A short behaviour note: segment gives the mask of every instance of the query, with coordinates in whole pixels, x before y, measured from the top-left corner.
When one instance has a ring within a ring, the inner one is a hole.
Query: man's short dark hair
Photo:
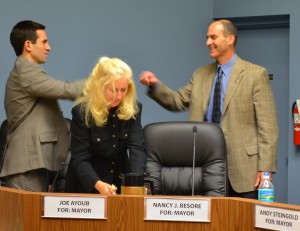
[[[27,40],[31,41],[32,43],[36,43],[37,38],[37,34],[36,31],[39,30],[45,30],[45,26],[39,23],[29,20],[25,20],[16,24],[13,28],[10,35],[10,39],[11,45],[12,45],[17,56],[21,55],[22,54],[24,45]]]
[[[234,44],[235,47],[238,39],[238,32],[237,28],[234,24],[234,23],[228,20],[220,20],[221,24],[222,23],[224,30],[224,36],[226,37],[230,35],[234,35],[235,39]]]

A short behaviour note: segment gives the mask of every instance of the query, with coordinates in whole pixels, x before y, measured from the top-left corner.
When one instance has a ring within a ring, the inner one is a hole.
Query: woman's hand
[[[99,180],[99,181],[96,182],[95,186],[94,186],[97,191],[101,194],[108,195],[116,195],[116,193],[117,187],[113,185],[110,185],[106,183]]]

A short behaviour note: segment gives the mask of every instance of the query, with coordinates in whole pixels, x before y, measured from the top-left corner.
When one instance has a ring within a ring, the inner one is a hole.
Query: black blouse
[[[110,184],[115,184],[118,188],[118,194],[120,191],[121,181],[120,174],[132,172],[141,174],[144,173],[146,158],[146,152],[144,146],[144,141],[141,120],[142,105],[139,102],[139,113],[133,118],[126,121],[118,119],[116,112],[117,108],[112,108],[109,114],[107,123],[103,126],[97,128],[96,126],[89,128],[85,125],[84,118],[80,105],[75,106],[72,110],[71,135],[71,159],[68,167],[65,190],[67,192],[76,192],[87,193],[91,192],[98,193],[94,188],[96,181],[100,180]]]

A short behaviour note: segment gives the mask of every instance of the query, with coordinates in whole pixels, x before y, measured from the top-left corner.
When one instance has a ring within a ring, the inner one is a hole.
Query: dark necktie
[[[221,84],[222,80],[223,72],[221,68],[222,67],[218,67],[217,74],[217,80],[215,86],[213,102],[213,106],[212,121],[213,123],[220,124],[221,118]]]

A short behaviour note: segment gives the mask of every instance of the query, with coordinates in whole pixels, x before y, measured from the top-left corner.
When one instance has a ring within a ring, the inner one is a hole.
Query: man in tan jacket
[[[10,35],[10,40],[17,56],[14,66],[7,80],[5,94],[4,104],[8,122],[9,129],[7,139],[7,146],[2,161],[2,167],[0,177],[5,179],[6,186],[31,191],[47,191],[49,185],[51,181],[51,173],[57,171],[61,163],[66,157],[69,146],[69,131],[59,105],[58,99],[68,99],[73,100],[82,94],[84,80],[69,82],[60,81],[48,76],[43,68],[39,64],[47,62],[47,54],[51,49],[47,37],[44,25],[28,20],[17,23],[14,27]]]
[[[208,28],[206,44],[210,52],[210,57],[216,59],[216,61],[195,71],[193,77],[187,85],[176,92],[172,90],[162,83],[158,79],[152,72],[146,71],[140,75],[140,82],[145,85],[149,86],[148,95],[166,109],[173,111],[178,111],[189,110],[189,119],[193,121],[202,121],[213,122],[214,92],[218,66],[223,70],[221,89],[221,103],[220,107],[221,115],[221,122],[219,123],[224,133],[227,147],[227,155],[229,182],[229,195],[257,199],[257,188],[263,176],[264,171],[269,172],[272,179],[272,173],[276,171],[278,135],[278,126],[274,100],[266,69],[262,67],[243,60],[235,54],[235,47],[237,40],[237,30],[233,23],[227,20],[220,20],[212,23]]]

